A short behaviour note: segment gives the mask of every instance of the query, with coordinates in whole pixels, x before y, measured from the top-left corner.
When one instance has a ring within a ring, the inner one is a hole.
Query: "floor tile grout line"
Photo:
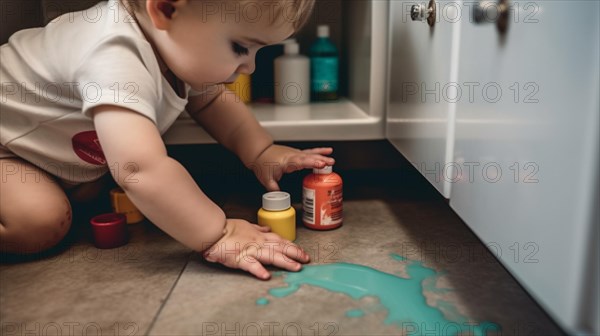
[[[166,296],[164,300],[157,311],[144,335],[149,335],[159,317],[162,312],[163,309],[169,300],[183,273],[189,264],[191,259],[194,252],[193,251],[188,254],[186,262],[182,268],[172,286]]]

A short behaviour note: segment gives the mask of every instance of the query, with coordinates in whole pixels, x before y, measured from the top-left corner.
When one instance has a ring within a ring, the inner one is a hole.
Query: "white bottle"
[[[276,58],[274,62],[274,84],[275,90],[274,99],[277,104],[285,104],[289,105],[308,104],[310,101],[310,61],[308,57],[299,54],[299,44],[292,42],[284,44],[284,55]]]

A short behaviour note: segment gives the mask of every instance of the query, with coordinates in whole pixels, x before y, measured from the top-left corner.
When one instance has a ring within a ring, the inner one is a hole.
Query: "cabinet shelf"
[[[249,107],[263,127],[271,134],[276,141],[308,141],[331,140],[375,140],[384,139],[384,133],[380,117],[375,117],[368,114],[350,100],[344,98],[334,102],[314,103],[304,105],[292,106],[258,103],[249,104]],[[192,144],[215,143],[214,139],[195,122],[185,111],[164,136],[166,144]]]

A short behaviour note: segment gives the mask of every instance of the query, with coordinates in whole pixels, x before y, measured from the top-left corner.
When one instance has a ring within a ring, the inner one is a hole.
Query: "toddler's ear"
[[[146,9],[149,16],[153,24],[157,29],[161,30],[165,30],[169,28],[171,21],[178,7],[184,4],[187,0],[153,0],[151,1],[146,1]]]
[[[158,1],[158,6],[159,10],[163,13],[163,15],[170,19],[171,19],[173,14],[175,10],[175,8],[172,3],[171,3],[168,1],[160,1],[159,3]]]

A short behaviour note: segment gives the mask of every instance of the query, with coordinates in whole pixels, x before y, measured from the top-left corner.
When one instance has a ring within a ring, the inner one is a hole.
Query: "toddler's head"
[[[161,58],[173,73],[196,89],[202,89],[208,84],[232,82],[238,74],[248,74],[254,72],[254,59],[257,51],[263,46],[280,42],[294,33],[308,20],[314,4],[314,0],[280,0],[276,1],[252,0],[121,0],[134,15],[153,44]]]

